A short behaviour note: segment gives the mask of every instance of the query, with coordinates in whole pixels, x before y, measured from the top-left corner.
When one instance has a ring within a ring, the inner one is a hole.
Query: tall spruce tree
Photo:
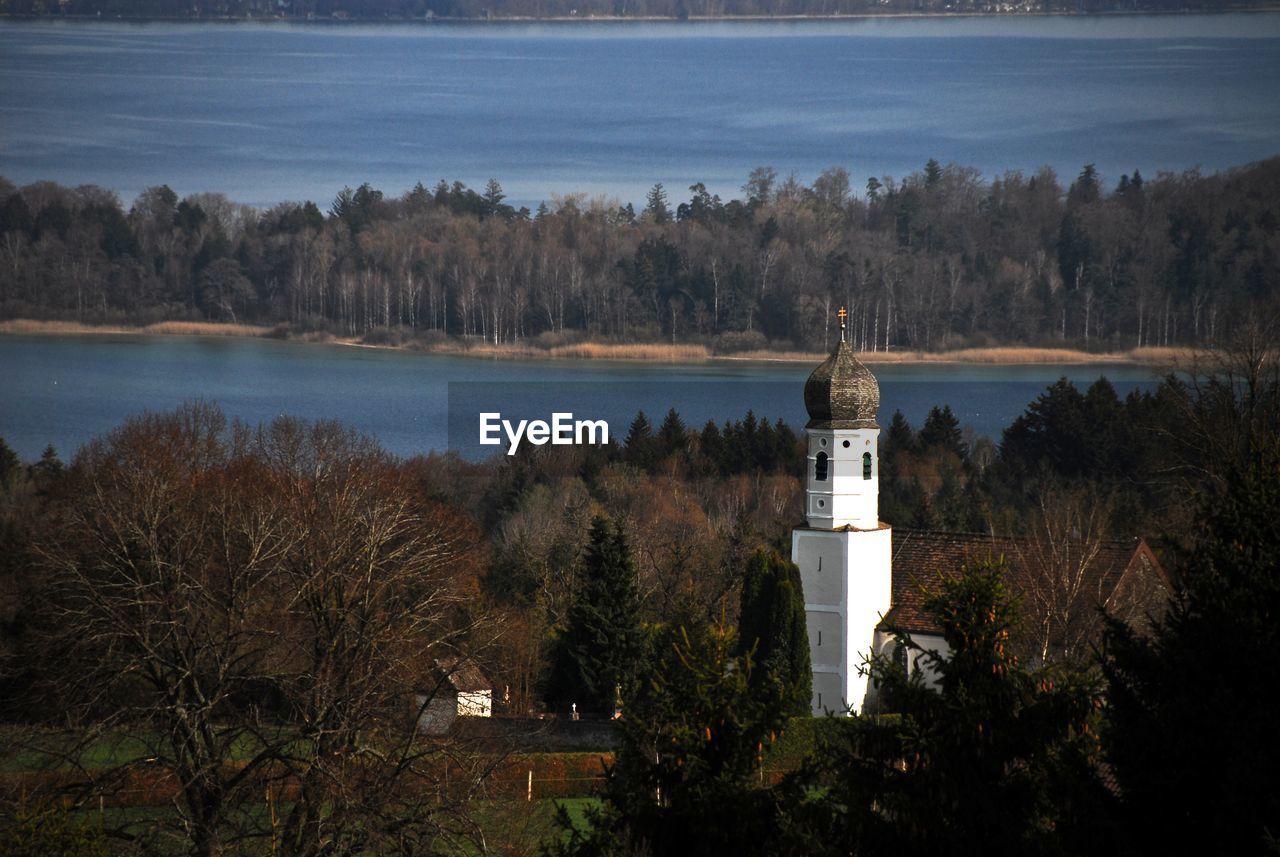
[[[751,686],[754,693],[782,692],[783,708],[788,714],[801,715],[809,713],[812,682],[810,654],[799,567],[770,551],[759,549],[753,555],[746,566],[740,603],[739,642],[740,653],[751,653],[755,666]]]
[[[656,183],[647,195],[644,214],[650,218],[654,224],[660,225],[669,223],[673,220],[664,187],[661,183]]]
[[[558,710],[566,710],[575,704],[579,713],[612,714],[620,688],[625,699],[632,687],[643,648],[642,632],[637,619],[639,605],[633,561],[621,526],[602,517],[593,519],[578,587],[568,613],[566,626],[557,639],[548,695],[549,702]]]
[[[909,453],[915,451],[916,445],[916,434],[900,410],[895,410],[883,442],[883,448],[881,454],[882,459],[901,453]]]
[[[624,442],[624,457],[627,462],[643,469],[647,469],[652,466],[656,458],[655,440],[653,434],[652,424],[642,409],[637,414],[630,426]]]
[[[659,428],[655,439],[660,451],[660,455],[664,457],[676,453],[681,453],[686,450],[688,443],[688,430],[675,408],[671,408]]]
[[[1142,637],[1129,627],[1113,621],[1108,630],[1104,668],[1109,685],[1108,755],[1123,793],[1124,827],[1135,834],[1129,850],[1139,854],[1275,854],[1280,833],[1280,792],[1275,785],[1275,773],[1280,767],[1280,742],[1273,693],[1280,673],[1280,459],[1274,450],[1247,467],[1229,469],[1219,491],[1204,498],[1199,537],[1183,564],[1180,590],[1167,615],[1155,623],[1150,637]]]
[[[752,690],[755,669],[749,654],[737,654],[733,634],[719,627],[688,631],[681,627],[664,633],[636,698],[621,722],[622,740],[598,805],[587,809],[585,822],[576,822],[561,808],[559,820],[562,834],[546,844],[547,853],[564,857],[596,857],[629,855],[734,857],[815,853],[802,846],[802,819],[793,818],[808,793],[799,777],[789,777],[774,786],[761,775],[761,766],[787,722],[780,694],[758,694]]]
[[[918,437],[919,445],[925,449],[938,449],[953,453],[962,461],[965,457],[965,447],[958,420],[948,404],[941,408],[933,407],[927,416]]]

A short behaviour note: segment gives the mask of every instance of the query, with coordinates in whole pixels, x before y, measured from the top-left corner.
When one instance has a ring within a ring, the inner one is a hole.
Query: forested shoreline
[[[0,317],[142,325],[165,321],[210,321],[278,326],[282,334],[317,332],[378,344],[478,343],[548,347],[590,341],[700,345],[719,355],[764,350],[824,351],[833,340],[835,308],[847,306],[851,341],[867,352],[936,351],[1003,345],[1118,351],[1150,346],[1199,347],[1222,341],[1250,316],[1275,312],[1280,246],[1280,158],[1214,174],[1124,175],[1109,189],[1090,164],[1066,186],[1049,168],[986,179],[974,168],[932,161],[905,178],[871,177],[859,193],[848,170],[833,166],[808,184],[764,166],[750,172],[740,198],[725,201],[697,183],[679,196],[656,184],[642,208],[583,194],[557,196],[534,211],[513,208],[494,179],[482,191],[443,181],[392,196],[367,184],[344,189],[328,204],[286,202],[261,211],[209,192],[180,198],[165,185],[147,189],[126,209],[115,193],[92,185],[72,189],[44,181],[19,188],[0,178]]]

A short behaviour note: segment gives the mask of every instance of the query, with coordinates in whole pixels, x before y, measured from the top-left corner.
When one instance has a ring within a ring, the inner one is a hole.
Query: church
[[[910,669],[925,649],[945,655],[948,647],[922,604],[940,576],[957,572],[967,561],[1004,558],[1007,581],[1016,592],[1033,591],[1044,568],[1024,541],[982,534],[894,530],[879,520],[878,413],[880,396],[878,382],[845,340],[842,316],[841,338],[831,356],[814,370],[805,384],[807,467],[804,496],[806,521],[793,529],[791,558],[801,572],[813,676],[812,712],[861,711],[869,701],[869,677],[860,669],[872,653],[896,657]],[[1110,611],[1123,601],[1163,602],[1169,583],[1156,557],[1143,540],[1116,540],[1098,542],[1090,551],[1087,571],[1092,613],[1098,605]],[[900,650],[894,630],[908,632],[919,650]]]

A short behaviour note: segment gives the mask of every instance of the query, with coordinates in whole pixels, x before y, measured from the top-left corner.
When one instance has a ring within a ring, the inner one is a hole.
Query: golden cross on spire
[[[841,337],[841,341],[844,341],[845,335],[846,321],[847,313],[845,308],[841,306],[837,313],[840,323]]]

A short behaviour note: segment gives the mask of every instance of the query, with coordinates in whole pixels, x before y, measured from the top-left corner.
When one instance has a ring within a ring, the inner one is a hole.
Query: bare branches
[[[457,644],[479,621],[463,609],[470,581],[455,574],[474,542],[469,524],[420,495],[394,461],[369,441],[335,425],[280,420],[254,433],[239,427],[229,433],[218,409],[197,403],[170,415],[142,417],[84,450],[71,472],[61,527],[39,550],[55,579],[53,609],[68,657],[61,690],[78,717],[104,731],[135,736],[144,747],[148,787],[172,794],[176,817],[170,827],[197,854],[213,854],[238,838],[270,835],[282,854],[319,854],[358,834],[364,842],[391,824],[381,813],[386,801],[404,801],[396,783],[430,754],[413,744],[412,696],[425,685],[431,654]],[[268,788],[291,799],[291,809],[264,828],[260,815],[246,811]],[[395,825],[423,824],[442,803],[428,793],[415,797],[422,812]],[[139,766],[135,759],[107,765],[117,776]],[[101,788],[109,781],[100,770],[90,778]]]
[[[1180,429],[1164,431],[1175,468],[1187,477],[1193,489],[1210,485],[1219,490],[1232,467],[1280,453],[1280,323],[1273,318],[1259,317],[1246,322],[1226,344],[1212,351],[1193,354],[1170,374],[1166,387],[1178,420],[1173,424]]]
[[[1041,664],[1052,661],[1081,662],[1091,653],[1090,645],[1100,637],[1101,619],[1098,610],[1111,593],[1099,559],[1111,514],[1110,501],[1088,491],[1043,491],[1031,526],[1024,537],[1011,541],[1017,554],[1017,564],[1028,570],[1019,588],[1023,601],[1022,609],[1028,638],[1035,640],[1036,658]]]

